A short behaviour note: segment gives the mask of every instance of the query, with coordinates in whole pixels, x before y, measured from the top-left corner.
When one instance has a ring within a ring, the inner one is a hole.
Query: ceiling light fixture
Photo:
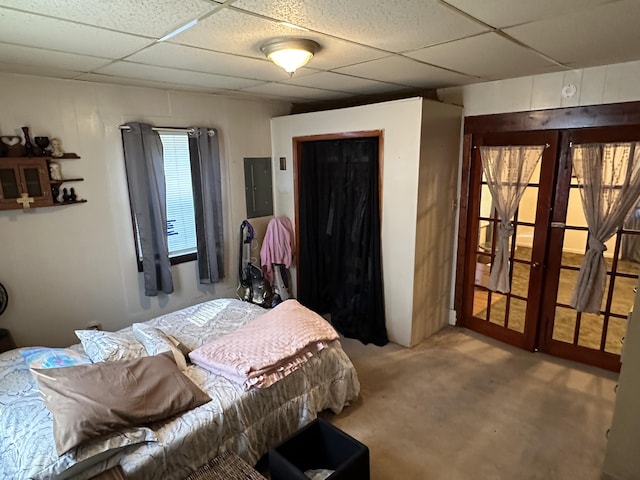
[[[267,58],[282,68],[291,75],[299,68],[306,64],[320,48],[319,44],[312,40],[300,38],[291,38],[289,39],[279,39],[266,42],[260,48]]]

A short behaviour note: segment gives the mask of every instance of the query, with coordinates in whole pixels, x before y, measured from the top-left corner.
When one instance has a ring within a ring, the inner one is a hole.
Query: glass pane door
[[[526,187],[515,215],[510,221],[514,231],[509,244],[509,269],[510,291],[505,293],[489,290],[489,278],[496,254],[499,220],[486,179],[482,171],[479,149],[475,148],[472,159],[472,167],[475,180],[472,211],[478,212],[469,221],[469,231],[472,235],[470,262],[466,268],[472,273],[466,280],[470,284],[466,290],[472,294],[465,296],[465,304],[463,325],[506,342],[528,349],[534,349],[536,339],[543,275],[543,268],[556,158],[557,133],[552,132],[533,132],[488,135],[478,138],[475,147],[482,145],[547,145],[542,157]],[[547,181],[541,183],[543,176]]]
[[[635,299],[635,291],[640,273],[640,201],[614,235],[605,244],[604,258],[607,269],[605,288],[599,313],[582,313],[575,310],[570,305],[581,265],[588,247],[589,233],[581,197],[581,189],[572,171],[570,148],[561,162],[559,172],[558,189],[567,193],[558,196],[554,209],[554,221],[551,228],[549,252],[550,261],[547,276],[543,318],[546,334],[541,344],[541,350],[567,358],[613,370],[619,369],[622,343],[627,327],[627,318]],[[587,129],[572,132],[570,138],[575,143],[597,143],[633,141],[638,135],[637,131],[628,131],[624,129]]]
[[[20,196],[19,193],[19,185],[18,180],[16,174],[16,170],[13,168],[0,168],[0,192],[2,195],[1,199],[16,199]]]
[[[40,181],[40,173],[39,168],[35,167],[26,167],[22,169],[22,171],[24,176],[26,189],[29,196],[32,197],[39,197],[43,196],[43,192]]]

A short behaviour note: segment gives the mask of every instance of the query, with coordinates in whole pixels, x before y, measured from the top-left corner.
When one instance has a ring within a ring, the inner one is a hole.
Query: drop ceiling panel
[[[347,75],[330,72],[320,72],[302,77],[297,77],[297,73],[289,80],[285,82],[287,84],[326,89],[357,94],[372,94],[376,93],[396,91],[401,88],[399,85],[360,78]]]
[[[243,90],[241,95],[297,101],[331,100],[341,96],[443,87],[511,77],[546,73],[561,68],[531,50],[538,50],[570,69],[640,60],[640,0],[386,0],[378,2],[367,0],[137,0],[0,0],[0,71],[69,78],[92,72],[84,80],[211,92]],[[290,78],[279,68],[266,60],[259,47],[267,40],[284,36],[312,38],[323,47],[307,65]],[[155,43],[156,39],[195,18],[204,16],[201,22],[167,42]],[[513,42],[491,30],[481,22],[503,29],[517,41]]]
[[[381,57],[386,54],[375,49],[355,44],[323,35],[307,32],[254,16],[240,13],[228,9],[219,11],[200,22],[194,27],[174,37],[170,42],[203,48],[215,51],[244,55],[264,59],[264,54],[260,51],[260,47],[265,41],[279,37],[303,37],[317,41],[322,48],[311,61],[310,66],[319,69],[330,69]]]
[[[485,27],[457,13],[436,0],[388,0],[381,2],[372,2],[368,0],[326,0],[321,2],[305,0],[275,0],[268,2],[260,0],[238,0],[233,6],[314,30],[320,32],[394,52],[401,52],[460,38],[486,31]]]
[[[503,28],[548,18],[553,18],[574,12],[593,8],[606,3],[610,3],[613,0],[489,0],[444,0],[449,4],[496,28]]]
[[[506,29],[507,34],[561,62],[577,68],[607,63],[621,63],[639,58],[640,32],[640,2],[636,0],[627,0],[612,3],[596,8],[577,11],[571,15],[541,21]]]
[[[384,82],[394,83],[419,88],[439,88],[445,86],[460,85],[477,82],[476,78],[452,72],[428,65],[399,56],[392,56],[385,58],[335,70],[338,72]]]
[[[15,64],[7,62],[0,62],[0,72],[51,77],[56,78],[71,79],[76,77],[82,73],[82,72],[45,67],[21,64]]]
[[[91,73],[87,73],[78,76],[75,80],[87,81],[92,82],[113,84],[129,86],[135,86],[155,88],[194,91],[212,93],[224,92],[223,91],[205,87],[175,83],[140,79],[128,77],[124,77]]]
[[[36,65],[44,69],[61,69],[82,72],[90,71],[94,69],[106,65],[112,61],[109,59],[99,58],[47,50],[30,47],[26,47],[8,44],[0,43],[0,58],[4,62],[16,64],[29,65],[32,67]]]
[[[486,79],[492,79],[522,76],[544,71],[557,70],[561,68],[532,51],[502,37],[494,32],[477,36],[406,53],[407,56],[435,65]]]
[[[268,81],[285,80],[290,77],[285,71],[268,60],[236,56],[193,47],[184,46],[165,42],[160,42],[126,59],[130,61],[141,63],[209,73],[257,79]]]
[[[206,0],[135,0],[46,0],[0,0],[0,6],[5,6],[21,10],[64,19],[110,29],[155,37],[160,37],[170,32],[216,7]]]
[[[219,75],[160,67],[120,61],[99,69],[94,73],[100,73],[110,75],[162,82],[205,87],[213,89],[239,89],[259,85],[264,82],[259,81]]]
[[[334,100],[353,96],[346,93],[335,92],[299,86],[276,83],[268,83],[259,86],[243,89],[242,91],[255,94],[264,94],[274,97],[287,98],[300,101],[325,100]]]
[[[0,42],[50,49],[85,55],[109,58],[118,58],[133,52],[148,44],[149,40],[142,37],[81,25],[74,23],[6,9],[0,9]]]

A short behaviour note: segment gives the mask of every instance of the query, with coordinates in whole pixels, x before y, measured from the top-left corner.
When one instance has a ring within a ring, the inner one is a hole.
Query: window
[[[164,167],[166,191],[167,233],[169,256],[172,265],[195,260],[197,251],[196,228],[192,184],[190,155],[187,132],[158,132],[163,145]],[[136,246],[138,261],[138,270],[142,271],[142,252],[138,230],[134,219],[134,227],[136,238]]]
[[[145,296],[157,296],[160,292],[168,294],[174,292],[171,268],[172,264],[196,260],[199,280],[201,284],[217,283],[224,278],[224,240],[222,194],[222,173],[217,129],[205,127],[192,127],[188,129],[158,128],[148,124],[133,122],[122,126],[123,149],[139,271],[144,273]]]
[[[159,132],[160,137],[163,145],[166,192],[167,226],[169,257],[174,258],[196,253],[197,249],[195,220],[188,137],[186,133],[173,133]]]

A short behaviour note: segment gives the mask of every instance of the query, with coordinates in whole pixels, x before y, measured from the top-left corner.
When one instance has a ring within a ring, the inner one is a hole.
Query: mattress
[[[185,374],[212,398],[210,402],[170,419],[94,441],[59,457],[54,448],[52,417],[40,396],[32,376],[17,349],[0,354],[0,479],[55,479],[74,478],[84,480],[120,464],[129,479],[183,479],[223,451],[232,451],[252,465],[272,446],[315,418],[320,411],[328,409],[338,413],[358,396],[360,387],[355,369],[337,341],[321,351],[295,372],[267,388],[244,391],[242,386],[195,366],[188,367]],[[266,312],[260,307],[233,299],[218,299],[183,309],[146,322],[172,335],[191,350],[227,334]]]

